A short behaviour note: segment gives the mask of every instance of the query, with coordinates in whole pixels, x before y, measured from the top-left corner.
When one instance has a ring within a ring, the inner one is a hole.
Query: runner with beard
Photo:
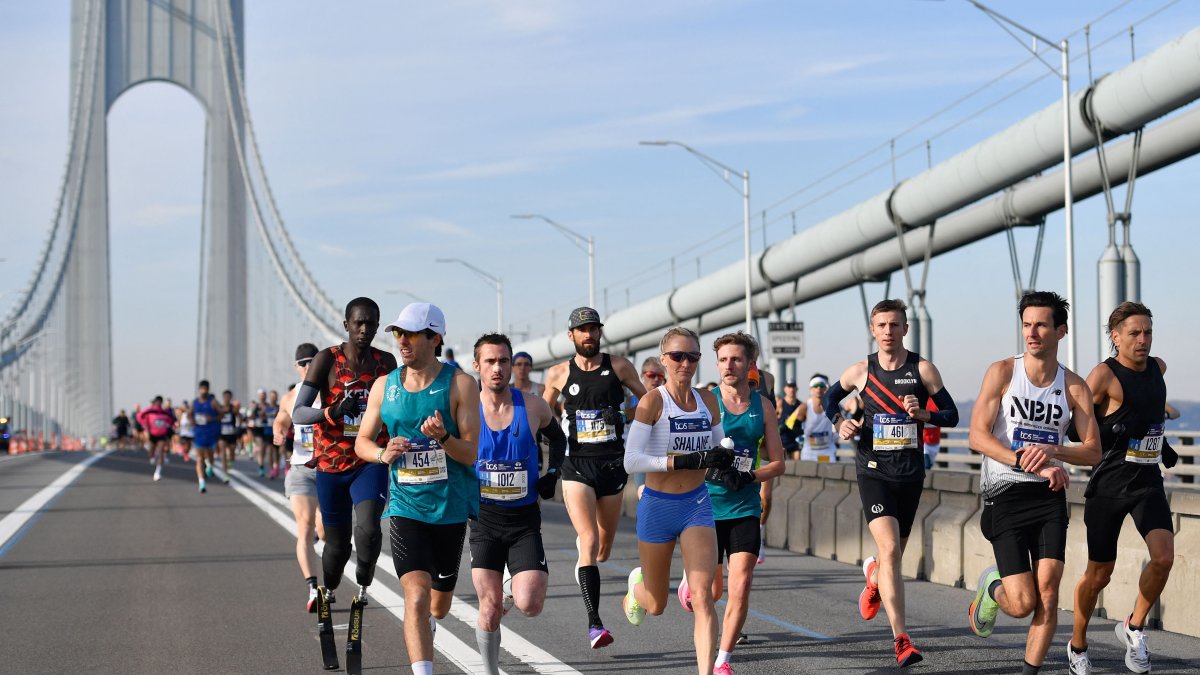
[[[548,369],[544,399],[554,410],[561,393],[568,440],[568,452],[561,469],[564,501],[577,536],[578,559],[576,573],[588,618],[590,646],[595,649],[611,644],[613,638],[599,617],[600,575],[597,563],[608,559],[620,517],[622,493],[628,477],[623,464],[625,452],[624,438],[625,422],[622,410],[625,398],[623,388],[627,388],[640,399],[646,392],[633,365],[626,358],[600,352],[603,324],[594,308],[580,307],[570,313],[567,333],[576,350],[575,357]]]

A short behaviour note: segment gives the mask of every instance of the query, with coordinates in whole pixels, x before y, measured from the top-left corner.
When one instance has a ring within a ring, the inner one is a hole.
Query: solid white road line
[[[107,450],[98,454],[94,454],[72,467],[0,520],[0,551],[5,550],[9,541],[20,532],[22,528],[91,465],[110,454],[112,450]]]

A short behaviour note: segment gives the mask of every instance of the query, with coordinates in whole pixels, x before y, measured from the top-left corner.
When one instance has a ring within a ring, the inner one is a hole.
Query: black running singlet
[[[1157,359],[1148,358],[1146,370],[1139,372],[1129,369],[1110,356],[1105,362],[1121,385],[1123,402],[1120,407],[1110,415],[1098,418],[1103,454],[1085,490],[1085,496],[1124,497],[1137,497],[1152,489],[1163,490],[1163,480],[1159,465],[1164,434],[1166,387]]]
[[[623,440],[624,422],[622,411],[624,400],[623,388],[619,376],[614,372],[609,354],[603,354],[600,368],[590,371],[580,370],[573,357],[569,361],[569,373],[562,392],[564,399],[564,417],[567,425],[568,455],[582,457],[619,458],[623,456],[624,450]]]
[[[892,482],[905,482],[922,480],[925,474],[923,452],[923,423],[909,416],[902,405],[903,397],[914,394],[918,399],[920,408],[925,408],[929,393],[922,382],[919,371],[919,354],[909,351],[905,361],[897,370],[887,371],[880,366],[877,352],[867,358],[867,378],[861,394],[864,405],[864,418],[860,432],[856,458],[858,474]]]

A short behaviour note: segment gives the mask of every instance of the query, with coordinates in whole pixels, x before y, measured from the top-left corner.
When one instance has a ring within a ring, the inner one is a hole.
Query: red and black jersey
[[[340,400],[347,391],[358,393],[361,397],[360,422],[370,389],[376,379],[387,375],[390,371],[385,352],[369,347],[368,361],[371,365],[368,372],[358,373],[351,367],[341,347],[333,346],[330,351],[335,360],[334,367],[335,382],[330,385],[328,392],[322,392],[322,407],[327,409]],[[366,463],[355,455],[356,425],[353,432],[347,432],[345,419],[334,419],[332,425],[327,421],[314,426],[314,460],[318,471],[338,473],[352,469]],[[382,446],[388,442],[388,433],[382,427],[375,441]]]
[[[919,371],[920,355],[910,351],[902,365],[894,370],[885,370],[880,366],[877,352],[867,358],[867,378],[861,394],[864,405],[864,417],[858,443],[857,468],[859,474],[894,482],[920,481],[924,479],[923,436],[924,424],[907,415],[902,402],[906,395],[915,395],[918,399],[920,408],[925,408],[930,395],[923,383]]]

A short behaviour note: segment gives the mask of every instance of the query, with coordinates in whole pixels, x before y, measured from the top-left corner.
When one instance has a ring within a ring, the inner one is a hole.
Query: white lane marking
[[[110,454],[112,450],[107,450],[99,454],[94,454],[71,468],[24,502],[0,521],[0,549],[4,548],[10,539],[14,537],[29,520],[35,516],[52,500],[57,496],[91,465]]]

